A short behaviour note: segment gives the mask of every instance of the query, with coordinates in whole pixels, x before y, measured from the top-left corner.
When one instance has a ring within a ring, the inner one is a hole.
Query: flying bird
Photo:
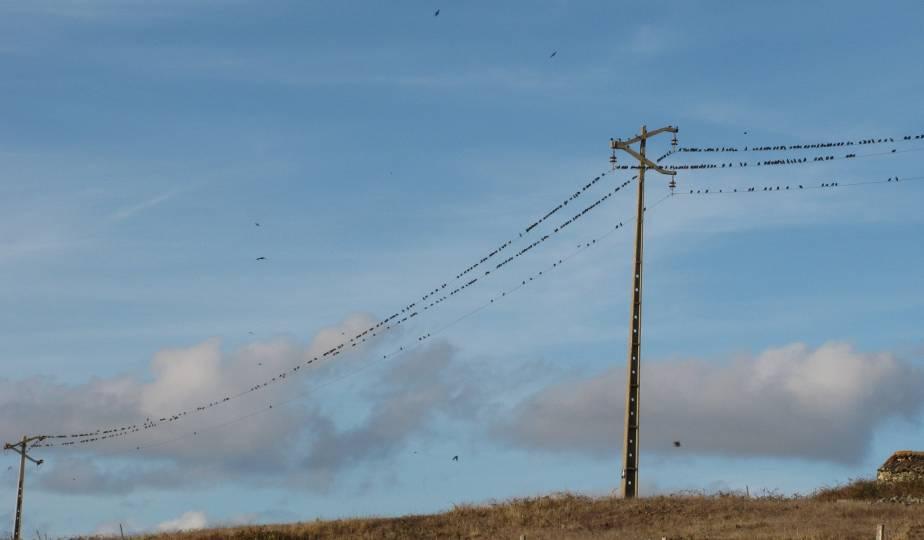
[[[457,463],[459,460],[459,456],[457,455],[452,458],[452,461],[456,461]]]
[[[549,58],[552,58],[556,56],[557,54],[557,50],[552,52]]]
[[[673,443],[674,447],[681,447],[681,442],[679,441],[674,441]]]
[[[256,222],[254,223],[256,227],[260,227],[262,225],[258,222]]]
[[[440,16],[439,15],[440,13],[440,9],[437,9],[434,13],[434,17]]]
[[[261,256],[256,258],[256,261],[259,261],[266,260],[266,258],[265,256]]]

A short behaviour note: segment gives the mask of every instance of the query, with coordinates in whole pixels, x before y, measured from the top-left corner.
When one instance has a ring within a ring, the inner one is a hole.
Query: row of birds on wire
[[[491,296],[480,305],[450,322],[417,337],[415,341],[407,345],[402,345],[383,355],[383,360],[408,353],[422,346],[425,342],[483,310],[547,276],[554,270],[560,267],[587,249],[596,245],[610,235],[624,227],[624,223],[620,222],[599,236],[578,244],[576,249],[569,254],[558,259],[541,269],[528,275],[513,286]],[[136,445],[136,450],[160,446],[171,443],[215,429],[232,425],[275,410],[281,410],[278,406],[274,409],[273,404],[254,410],[225,422],[202,428],[169,439],[148,444]],[[334,382],[355,374],[370,366],[369,363],[357,370],[319,384],[306,391],[314,390],[328,382]],[[277,405],[285,405],[298,401],[297,397],[277,402]],[[667,200],[669,196],[665,196],[661,201]],[[644,209],[647,211],[654,206]],[[454,456],[453,461],[458,461]]]
[[[389,322],[397,320],[396,325],[405,322],[415,315],[409,315],[399,319],[404,313],[414,313],[414,309],[421,302],[425,302],[433,297],[438,296],[437,300],[433,300],[423,308],[428,310],[474,284],[478,280],[476,278],[451,291],[449,295],[445,295],[446,290],[453,281],[445,282],[422,295],[419,300],[408,304],[376,325],[369,327],[349,338],[347,344],[352,347],[365,341],[367,337],[375,337],[379,328],[383,326],[387,327]],[[504,251],[533,230],[579,197],[606,176],[606,172],[602,172],[555,207],[523,229],[517,235],[505,241],[459,273],[455,275],[454,280],[458,281]],[[486,276],[490,274],[489,270],[482,275]],[[501,267],[496,265],[495,270]]]
[[[906,177],[890,176],[884,179],[869,180],[846,183],[842,183],[838,181],[821,182],[817,185],[801,184],[784,185],[762,186],[754,186],[746,188],[702,188],[681,193],[675,193],[678,195],[720,195],[754,193],[797,192],[801,190],[812,190],[878,184],[887,184],[922,180],[924,176]]]
[[[417,337],[416,342],[409,346],[401,346],[382,356],[385,359],[408,352],[420,346],[427,340],[534,282],[546,275],[583,251],[596,245],[608,236],[625,226],[621,221],[602,235],[577,245],[577,249],[568,255],[559,259],[548,266],[531,274],[510,288],[494,295],[473,310],[465,314],[442,327]],[[691,190],[690,195],[699,195],[737,193],[758,193],[788,191],[797,192],[803,189],[822,189],[864,185],[897,183],[903,181],[924,180],[924,176],[901,178],[897,176],[891,176],[885,179],[878,179],[848,183],[836,181],[822,182],[818,185],[795,184],[797,185],[750,187],[739,191],[736,187],[728,191],[724,188]],[[178,420],[190,413],[186,411],[169,417],[161,418],[158,423],[148,418],[141,427],[129,426],[85,434],[86,438],[79,441],[68,441],[56,444],[39,442],[33,446],[67,446],[109,439],[156,427],[161,423]],[[289,373],[284,372],[265,383],[252,387],[249,391],[257,390],[279,380],[284,380]],[[615,190],[594,203],[594,207],[613,195],[629,182],[625,182]],[[315,357],[291,369],[293,373],[319,359]],[[226,397],[221,400],[212,402],[201,410],[227,402],[232,397]],[[661,202],[671,198],[672,194],[666,196],[652,206],[643,208],[646,212]],[[256,413],[251,413],[232,422],[252,417]],[[331,350],[342,350],[342,344]],[[273,409],[271,403],[264,411]],[[139,451],[143,446],[135,446]],[[195,430],[191,435],[198,435]]]
[[[454,326],[484,309],[500,301],[544,277],[584,251],[596,245],[625,226],[623,222],[619,222],[604,233],[585,242],[579,243],[574,251],[526,277],[516,284],[509,288],[491,296],[484,302],[465,314],[438,328],[417,337],[415,341],[409,345],[398,346],[390,352],[383,355],[382,359],[387,359],[413,351],[424,344],[424,342]],[[246,414],[213,427],[222,427],[246,420],[256,415],[274,410],[272,403],[266,407]],[[197,436],[200,432],[212,429],[207,427],[198,431],[193,431],[184,435],[150,445],[144,445],[136,446],[136,450],[153,446],[159,446],[166,443],[173,442],[192,436]],[[653,205],[644,208],[645,213],[672,196],[668,194]],[[282,404],[291,403],[295,399],[289,399]],[[674,440],[674,446],[679,447],[680,443]],[[831,186],[837,186],[838,182],[832,182]],[[893,181],[891,176],[888,181]]]
[[[518,238],[522,238],[524,234],[527,234],[540,225],[592,187],[604,177],[606,176],[606,172],[604,172],[594,178],[580,189],[572,194],[560,204],[550,210],[544,215],[530,224],[522,231],[518,233]],[[490,252],[475,263],[456,275],[457,280],[474,270],[513,243],[517,238],[513,238],[503,243],[498,247]],[[426,294],[422,299],[426,301]]]
[[[375,325],[371,326],[349,338],[346,344],[354,347],[372,337],[376,337],[380,328],[384,326],[387,331],[415,316],[419,313],[413,309],[421,302],[425,302],[437,295],[437,298],[424,305],[423,310],[429,310],[461,292],[463,290],[475,284],[479,278],[474,278],[445,294],[446,290],[453,281],[445,282],[426,293],[418,300],[407,305]],[[507,240],[459,273],[454,278],[455,282],[460,280],[511,246],[579,197],[607,175],[603,172],[549,211],[526,227],[514,237]],[[495,266],[496,271],[512,260],[521,256],[531,248],[548,239],[548,235],[528,247]],[[491,270],[485,270],[481,277],[485,277],[491,274]],[[618,191],[627,184],[627,182],[615,190]],[[328,351],[333,355],[335,351]],[[395,320],[393,325],[388,324]],[[405,313],[409,314],[402,317]]]
[[[812,149],[823,149],[841,147],[883,144],[891,144],[897,141],[902,142],[924,140],[924,134],[915,134],[896,137],[870,137],[853,140],[845,140],[830,142],[755,146],[747,145],[742,147],[730,145],[696,147],[692,146],[680,147],[676,146],[658,158],[658,162],[676,153],[712,153],[747,152],[790,151]]]
[[[413,302],[388,317],[352,336],[328,350],[241,392],[199,405],[193,409],[181,411],[155,419],[147,418],[143,423],[114,427],[87,432],[50,435],[43,435],[36,447],[64,447],[92,443],[124,436],[155,428],[160,425],[175,422],[190,415],[208,410],[250,393],[258,391],[273,384],[284,381],[304,368],[321,360],[335,357],[370,340],[403,324],[421,314],[416,309],[418,302]],[[632,180],[627,180],[563,222],[548,233],[493,267],[496,271],[545,242],[598,207],[628,185]],[[602,173],[573,193],[568,198],[528,226],[514,239],[505,242],[501,245],[507,249],[517,240],[532,231],[555,214],[565,208],[603,178],[607,173]],[[475,284],[479,278],[474,278],[424,306],[421,310],[429,310]],[[479,260],[474,266],[480,265],[499,253],[502,248],[498,248]],[[434,291],[423,296],[424,300],[433,298]],[[445,283],[435,291],[445,290],[449,283]],[[64,439],[59,442],[44,442],[51,439]],[[482,277],[489,275],[493,272],[487,269]],[[460,273],[455,277],[460,278],[466,274]]]
[[[200,405],[192,410],[183,411],[155,420],[147,419],[140,425],[130,425],[73,434],[44,435],[36,446],[69,446],[94,442],[127,435],[156,427],[161,424],[177,421],[194,412],[202,412],[247,394],[284,380],[290,375],[315,362],[327,357],[334,357],[343,353],[348,345],[353,348],[416,317],[420,312],[412,310],[417,306],[417,302],[412,302],[397,312],[324,352],[318,357],[311,358],[300,364],[242,392]],[[456,279],[460,279],[508,247],[565,207],[606,176],[605,172],[597,176],[543,216],[529,225],[515,238],[505,242],[462,272],[456,275]],[[626,181],[554,229],[552,233],[543,236],[514,255],[495,265],[496,271],[546,241],[553,235],[594,209],[628,185]],[[474,278],[424,306],[422,310],[429,310],[475,284],[479,278]],[[422,297],[423,302],[447,288],[447,282]],[[43,442],[44,439],[69,439],[58,443]],[[838,187],[837,183],[824,184],[818,187]],[[698,190],[695,194],[708,194],[709,190]],[[419,338],[418,341],[429,338],[428,334]],[[491,271],[487,270],[482,276],[490,275]],[[784,186],[784,191],[789,190],[791,186]],[[755,192],[757,188],[751,188],[749,192]],[[771,191],[769,187],[761,191]],[[797,189],[804,189],[800,184]],[[260,222],[254,224],[259,227]]]
[[[894,148],[889,151],[863,154],[849,153],[839,156],[831,154],[811,157],[791,158],[783,158],[751,162],[747,161],[686,164],[664,164],[663,168],[676,171],[681,170],[695,171],[707,169],[738,168],[796,165],[812,164],[823,162],[895,154],[900,153],[898,149]],[[638,165],[613,165],[613,169],[628,170],[640,169]],[[924,150],[924,147],[917,147],[900,151],[905,152]]]

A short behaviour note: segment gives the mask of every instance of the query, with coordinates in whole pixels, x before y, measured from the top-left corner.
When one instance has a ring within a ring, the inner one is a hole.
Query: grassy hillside
[[[519,539],[522,534],[529,540],[552,539],[727,539],[874,539],[876,524],[886,523],[889,540],[924,539],[924,504],[905,502],[879,502],[884,497],[924,497],[924,484],[909,486],[913,491],[876,487],[875,482],[858,481],[847,485],[823,490],[810,497],[789,498],[772,496],[749,498],[738,495],[683,495],[624,500],[614,497],[595,498],[566,494],[520,499],[478,506],[460,506],[441,514],[390,518],[363,518],[266,526],[253,526],[148,536],[157,540],[270,539],[463,539]]]

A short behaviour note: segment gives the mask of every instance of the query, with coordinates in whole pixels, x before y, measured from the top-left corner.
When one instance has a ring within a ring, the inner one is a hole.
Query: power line
[[[314,357],[236,394],[226,396],[195,407],[155,419],[147,418],[140,425],[136,424],[113,427],[87,432],[51,435],[44,435],[48,439],[66,439],[62,442],[44,442],[41,447],[63,447],[87,444],[125,436],[155,428],[163,424],[177,421],[191,414],[200,413],[287,379],[304,368],[327,357],[332,358],[344,353],[346,344],[353,348],[418,316],[420,311],[408,311],[418,304],[415,302],[366,330]],[[495,271],[522,256],[586,215],[628,185],[630,181],[625,181],[555,228],[523,249],[496,265]],[[528,227],[527,232],[534,229],[590,188],[603,177],[605,172],[577,191],[551,211]],[[424,306],[422,311],[428,311],[438,305],[478,282],[480,278],[474,278]],[[493,272],[489,270],[484,272],[483,277],[489,276]],[[503,246],[508,246],[514,242],[506,242]],[[489,253],[489,258],[498,252]]]
[[[447,323],[382,356],[380,360],[388,360],[407,354],[419,348],[428,341],[460,323],[512,295],[559,268],[565,263],[592,247],[599,245],[607,238],[625,226],[621,221],[598,236],[578,244],[576,250],[522,279],[517,284],[490,297],[481,304]],[[290,398],[277,401],[245,414],[217,424],[196,429],[169,439],[149,444],[135,445],[135,451],[163,446],[242,422],[260,415],[276,411],[301,399],[309,393],[366,371],[375,364],[376,357],[372,357],[362,367],[319,382]],[[900,177],[895,176],[884,179],[870,180],[847,183],[834,182],[811,185],[803,184],[803,190],[817,190],[833,188],[896,183],[924,180],[924,176]],[[764,192],[749,188],[742,190],[726,190],[719,188],[692,195],[726,195]],[[646,213],[677,196],[690,194],[684,193],[669,193],[643,209]],[[100,456],[115,455],[128,449],[116,449],[111,451],[96,453]],[[773,191],[795,193],[800,192],[797,184],[793,184],[788,192],[784,189]],[[65,445],[59,444],[39,444],[34,447],[60,447]]]
[[[521,290],[545,276],[588,249],[601,243],[605,239],[624,227],[623,223],[619,222],[600,235],[577,245],[576,249],[523,279],[517,284],[491,296],[488,300],[449,322],[417,338],[408,345],[397,347],[389,353],[382,355],[381,360],[387,360],[408,354],[421,347],[426,342],[458,324]],[[239,423],[263,414],[271,413],[300,400],[308,393],[366,371],[373,366],[376,357],[357,369],[318,383],[291,398],[278,400],[268,405],[223,422],[185,433],[169,439],[149,444],[136,445],[136,451],[164,446]],[[646,211],[658,206],[671,197],[669,193],[645,210]],[[97,454],[101,456],[123,453],[124,449]]]
[[[687,171],[710,170],[730,168],[754,168],[770,166],[800,165],[813,164],[842,160],[881,156],[921,151],[924,147],[917,147],[903,150],[893,149],[889,151],[868,153],[864,154],[848,153],[839,157],[832,154],[815,156],[811,158],[806,157],[794,158],[784,158],[771,160],[755,161],[720,162],[708,162],[692,164],[665,164],[664,168],[672,170],[682,170]],[[634,169],[638,166],[618,166],[619,169]]]
[[[789,193],[812,190],[850,187],[881,184],[897,184],[923,180],[924,176],[903,177],[896,176],[883,179],[869,180],[845,183],[838,181],[821,182],[817,184],[781,184],[753,186],[745,188],[702,188],[685,192],[679,192],[675,195],[686,196],[706,196],[765,193]]]
[[[765,145],[716,145],[700,147],[689,146],[673,148],[658,158],[655,162],[659,162],[667,157],[676,153],[693,152],[716,153],[741,152],[765,152],[831,148],[883,144],[888,144],[918,140],[924,140],[924,133],[914,135],[905,135],[897,137],[868,137],[859,139],[809,143]]]
[[[136,424],[83,433],[58,435],[45,435],[46,439],[77,439],[61,442],[43,442],[35,445],[41,447],[64,447],[87,444],[125,436],[154,428],[166,423],[176,422],[192,413],[202,412],[250,393],[258,391],[273,384],[284,381],[321,359],[323,356],[311,358],[289,369],[259,383],[246,390],[200,406],[193,410],[183,411],[154,420],[148,418],[140,426]],[[676,193],[676,195],[723,195],[753,193],[790,192],[876,184],[886,184],[922,180],[924,176],[907,177],[903,178],[896,176],[883,179],[846,183],[833,181],[820,183],[816,185],[802,184],[794,184],[767,186],[755,186],[747,188],[704,188]],[[552,230],[552,236],[584,216],[626,186],[629,182],[623,182],[619,186]],[[519,252],[515,257],[523,254],[549,239],[551,235],[546,235]],[[333,356],[341,354],[343,343],[327,351],[334,351]],[[521,280],[521,287],[536,277],[530,276],[525,280]],[[429,333],[418,338],[418,343],[432,336]],[[437,305],[435,301],[423,309],[427,310]],[[479,310],[494,302],[496,298],[477,309]],[[404,349],[400,349],[384,356],[389,357]],[[511,260],[506,260],[498,266],[507,265]],[[655,205],[661,204],[665,199],[661,199]],[[411,318],[407,316],[402,322]]]
[[[358,344],[365,342],[368,335],[376,336],[376,330],[384,324],[387,331],[399,324],[404,323],[417,313],[400,318],[403,313],[412,313],[413,308],[417,306],[418,302],[424,302],[435,296],[439,297],[423,309],[428,310],[435,305],[442,303],[462,290],[474,284],[479,279],[470,280],[461,286],[451,291],[449,295],[440,295],[445,292],[449,284],[459,280],[514,244],[580,196],[606,176],[606,172],[602,172],[585,185],[570,195],[558,205],[547,212],[543,216],[524,228],[513,237],[504,242],[474,263],[456,275],[454,279],[443,283],[422,296],[417,302],[412,302],[397,312],[386,318],[378,324],[368,328],[349,338],[347,343],[354,347]],[[389,328],[388,321],[397,320]],[[485,271],[484,276],[488,275],[491,271]]]

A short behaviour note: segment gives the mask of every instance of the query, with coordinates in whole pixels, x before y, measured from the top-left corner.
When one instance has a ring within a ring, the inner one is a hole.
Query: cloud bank
[[[466,417],[476,413],[478,390],[455,360],[458,352],[446,343],[436,340],[379,366],[371,389],[330,405],[317,398],[318,389],[375,363],[374,341],[326,363],[316,364],[296,376],[215,408],[154,429],[85,446],[40,449],[48,463],[35,472],[39,489],[62,493],[127,494],[139,488],[172,489],[180,486],[209,485],[229,477],[256,484],[278,483],[281,478],[305,489],[328,490],[341,471],[361,463],[386,459],[415,434],[423,432],[438,417]],[[0,433],[8,441],[23,433],[74,433],[101,427],[140,423],[239,392],[328,349],[375,322],[367,315],[355,315],[333,327],[321,330],[307,346],[283,339],[254,343],[236,351],[224,351],[219,340],[211,339],[188,347],[162,350],[152,358],[149,380],[126,377],[92,380],[85,384],[67,385],[50,378],[32,378],[20,381],[0,380]],[[353,408],[353,417],[344,422],[342,409]],[[259,415],[243,421],[236,421],[257,411]]]
[[[523,451],[563,452],[608,459],[621,451],[624,375],[618,367],[588,378],[553,383],[504,408],[497,406],[498,383],[513,387],[535,379],[535,371],[521,369],[499,376],[459,361],[459,350],[438,340],[380,365],[365,385],[337,403],[325,403],[315,395],[318,387],[369,366],[376,354],[361,350],[294,381],[271,386],[247,399],[235,400],[207,414],[126,438],[77,449],[47,450],[47,463],[36,474],[37,488],[55,493],[124,495],[141,488],[168,490],[193,486],[207,487],[228,478],[250,486],[285,485],[323,493],[333,488],[342,474],[375,464],[373,472],[388,474],[386,464],[415,437],[432,435],[439,426],[467,424],[488,433],[482,444],[496,443]],[[795,458],[850,464],[863,458],[879,423],[896,418],[914,419],[924,408],[924,371],[890,353],[864,353],[844,343],[830,343],[814,348],[798,343],[723,362],[699,360],[648,362],[642,377],[642,444],[647,452],[676,452],[672,441],[681,441],[686,454],[746,457]],[[0,382],[0,433],[13,436],[42,425],[50,430],[73,431],[97,425],[130,423],[171,410],[186,408],[252,384],[255,377],[279,371],[336,343],[343,335],[370,324],[367,316],[356,316],[318,333],[308,346],[284,340],[255,343],[233,352],[223,351],[217,339],[160,352],[152,359],[150,380],[118,377],[69,386],[46,379]],[[273,412],[237,423],[233,420],[273,402],[280,404]]]
[[[641,444],[647,451],[662,452],[674,451],[672,441],[681,441],[685,452],[705,455],[804,458],[850,464],[858,462],[865,454],[878,424],[895,417],[911,419],[924,409],[924,371],[887,353],[861,353],[845,343],[829,343],[814,349],[798,343],[722,363],[691,360],[649,363],[643,371],[641,395]],[[494,425],[493,433],[501,441],[522,449],[577,453],[608,458],[621,452],[625,375],[622,369],[613,369],[590,378],[554,384],[535,393],[515,406],[509,418]]]

